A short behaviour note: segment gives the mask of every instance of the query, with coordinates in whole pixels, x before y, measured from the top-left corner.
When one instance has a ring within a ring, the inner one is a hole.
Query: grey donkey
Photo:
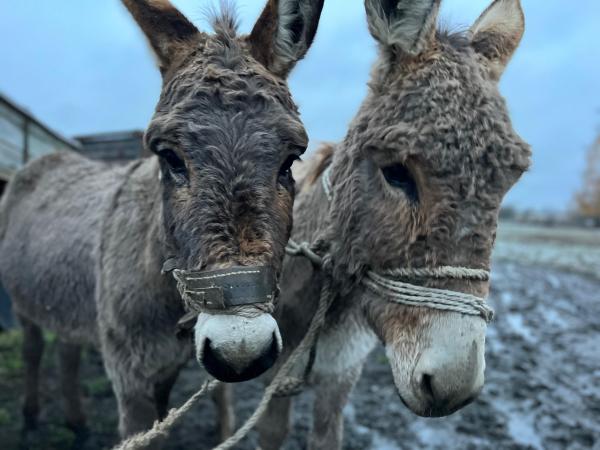
[[[170,391],[180,368],[192,356],[192,340],[176,338],[176,324],[186,311],[173,277],[160,274],[166,260],[179,269],[208,273],[235,267],[266,267],[277,277],[281,269],[285,245],[291,232],[294,189],[291,165],[307,148],[307,136],[285,80],[295,63],[305,56],[316,32],[324,0],[270,0],[250,35],[237,35],[235,19],[229,10],[214,19],[214,35],[200,31],[166,0],[123,0],[146,35],[157,58],[163,80],[161,96],[144,138],[154,157],[113,168],[70,153],[57,153],[31,162],[14,176],[2,201],[0,220],[0,275],[25,330],[23,352],[26,367],[25,424],[34,426],[39,412],[39,367],[43,349],[42,328],[58,335],[67,424],[78,429],[85,424],[77,383],[81,344],[98,345],[118,401],[120,434],[124,437],[149,428],[155,419],[165,416]],[[197,356],[209,372],[221,380],[238,381],[258,376],[273,364],[281,350],[281,340],[276,322],[268,312],[242,316],[225,312],[200,313],[195,331]],[[225,436],[232,424],[226,414]]]
[[[530,148],[514,131],[498,87],[500,76],[519,44],[524,31],[524,17],[519,0],[495,0],[467,33],[452,34],[436,28],[440,0],[365,0],[369,29],[379,46],[379,57],[373,69],[368,94],[341,144],[321,149],[306,171],[295,203],[293,240],[312,243],[321,238],[328,244],[336,296],[319,337],[309,382],[315,390],[313,427],[309,439],[309,449],[340,449],[343,431],[342,410],[366,360],[378,340],[384,344],[397,391],[403,403],[419,416],[446,416],[468,404],[479,394],[484,383],[486,322],[477,316],[390,303],[359,283],[368,270],[382,271],[398,268],[436,268],[446,266],[489,269],[501,200],[530,164]],[[305,258],[287,257],[284,262],[281,299],[276,316],[286,345],[280,364],[301,339],[316,308],[324,275]],[[261,450],[280,449],[290,426],[291,398],[274,398],[260,425]],[[490,282],[442,278],[411,279],[414,284],[486,297]],[[331,202],[321,179],[326,169],[331,182]]]

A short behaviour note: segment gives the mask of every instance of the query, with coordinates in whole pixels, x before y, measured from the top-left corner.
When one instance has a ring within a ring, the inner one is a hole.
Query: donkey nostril
[[[213,349],[210,338],[205,338],[202,349],[201,363],[210,375],[219,380],[230,383],[245,381],[255,378],[266,371],[274,365],[281,351],[281,346],[274,332],[271,341],[261,353],[253,358],[243,358],[244,363],[240,366],[239,360],[235,363],[235,356],[224,354],[218,349]]]
[[[433,386],[433,376],[429,374],[423,374],[421,378],[421,386],[423,391],[426,396],[433,400],[435,400],[435,396]]]

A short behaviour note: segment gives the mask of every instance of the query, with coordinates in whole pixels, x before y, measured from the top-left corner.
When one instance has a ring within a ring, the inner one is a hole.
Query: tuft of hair
[[[416,55],[422,52],[426,46],[431,33],[434,29],[441,0],[365,0],[369,31],[384,46],[395,46],[409,54]]]
[[[211,4],[205,8],[205,15],[213,30],[217,36],[228,39],[232,39],[237,36],[239,25],[239,20],[238,18],[235,4],[233,0],[220,0],[218,9],[214,4]]]
[[[470,40],[469,29],[463,25],[451,25],[444,20],[440,20],[439,26],[436,31],[436,39],[441,42],[446,42],[457,50],[461,50],[470,48],[471,42]]]

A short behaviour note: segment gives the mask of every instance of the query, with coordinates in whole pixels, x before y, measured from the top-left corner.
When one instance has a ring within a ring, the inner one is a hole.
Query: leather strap
[[[178,289],[185,303],[186,309],[191,312],[199,313],[205,310],[224,310],[231,307],[272,302],[275,298],[276,286],[276,279],[272,269],[267,266],[251,266],[249,267],[234,267],[213,271],[194,271],[174,270],[173,274],[177,281]]]

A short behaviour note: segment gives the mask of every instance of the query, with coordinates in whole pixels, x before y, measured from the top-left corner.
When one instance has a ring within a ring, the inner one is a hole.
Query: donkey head
[[[519,0],[496,0],[483,14],[467,34],[451,34],[435,29],[440,0],[365,0],[370,32],[379,43],[380,56],[372,74],[369,93],[350,129],[343,145],[346,150],[335,155],[331,175],[334,187],[333,228],[337,230],[337,270],[358,275],[366,269],[383,270],[397,268],[432,268],[447,266],[488,269],[497,226],[498,213],[503,197],[530,164],[530,148],[515,134],[497,85],[503,70],[520,42],[524,29],[524,19]],[[437,416],[449,414],[466,404],[478,394],[484,382],[485,321],[477,317],[389,303],[373,294],[360,290],[360,301],[370,324],[385,344],[399,394],[411,410],[420,415]],[[462,292],[485,298],[489,282],[450,279],[412,279],[413,284]]]
[[[292,223],[294,184],[289,168],[307,147],[307,136],[285,81],[297,61],[304,57],[316,33],[323,0],[270,0],[249,36],[237,36],[235,19],[227,11],[214,20],[215,33],[211,35],[200,31],[166,0],[122,0],[146,35],[156,55],[163,79],[162,92],[153,118],[146,132],[145,144],[158,158],[166,259],[171,258],[173,268],[200,273],[220,271],[206,279],[221,280],[226,270],[235,267],[227,286],[241,302],[245,292],[262,296],[274,293]],[[240,381],[259,375],[273,364],[281,349],[279,330],[273,318],[259,309],[241,315],[230,309],[226,311],[199,312],[195,329],[197,356],[211,374],[224,381]],[[261,278],[246,275],[242,281],[234,275],[269,272],[268,276]],[[202,292],[215,292],[222,297],[222,285],[217,284]]]

